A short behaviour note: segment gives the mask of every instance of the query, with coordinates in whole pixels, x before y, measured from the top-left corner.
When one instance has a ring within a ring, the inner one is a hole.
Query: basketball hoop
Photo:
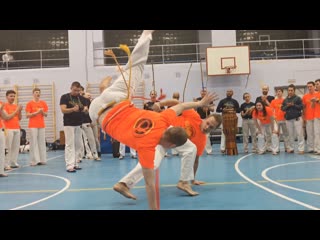
[[[229,74],[234,70],[232,69],[236,69],[238,67],[233,65],[231,66],[226,66],[222,69],[225,69],[227,74]]]
[[[236,69],[236,66],[232,65],[233,66],[225,66],[224,68],[227,74],[230,74],[233,69]]]

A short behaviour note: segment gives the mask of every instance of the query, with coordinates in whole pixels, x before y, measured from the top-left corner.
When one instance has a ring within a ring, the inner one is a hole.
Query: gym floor
[[[214,154],[201,157],[196,179],[206,181],[206,185],[198,186],[192,186],[194,190],[199,192],[199,196],[191,197],[176,188],[180,171],[180,157],[168,157],[163,160],[160,169],[160,210],[297,210],[320,209],[319,194],[320,184],[319,171],[320,156],[309,154],[300,155],[284,153],[282,147],[279,155],[274,156],[270,153],[262,155],[250,154],[243,154],[242,144],[238,144],[239,155],[233,156],[221,155],[218,144],[214,144]],[[122,160],[114,159],[111,154],[102,154],[102,161],[96,161],[84,159],[79,165],[83,168],[75,173],[67,173],[65,169],[64,150],[48,151],[48,161],[47,165],[31,167],[28,160],[28,153],[20,153],[18,162],[21,167],[7,172],[10,177],[0,178],[0,210],[15,210],[19,209],[26,210],[147,210],[148,206],[143,180],[131,191],[137,196],[137,200],[128,199],[112,190],[112,186],[135,166],[137,159],[131,159],[129,154]]]

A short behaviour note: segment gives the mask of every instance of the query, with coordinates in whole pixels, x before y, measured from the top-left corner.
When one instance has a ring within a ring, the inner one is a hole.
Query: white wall
[[[57,136],[59,136],[58,132],[63,129],[63,121],[59,103],[61,95],[69,92],[72,81],[78,81],[85,86],[87,82],[93,83],[97,83],[107,75],[117,77],[116,67],[93,67],[93,42],[97,42],[101,41],[102,35],[97,31],[70,30],[69,33],[70,67],[62,69],[52,69],[6,70],[0,71],[0,86],[16,85],[32,85],[35,79],[39,79],[39,84],[50,84],[55,83],[56,98]],[[284,85],[288,85],[288,79],[295,79],[295,85],[304,85],[308,81],[314,80],[320,77],[320,59],[298,59],[296,60],[251,61],[251,74],[247,80],[247,76],[213,77],[209,77],[207,86],[209,91],[215,91],[221,99],[225,97],[226,90],[231,87],[234,91],[234,98],[238,100],[240,104],[243,102],[242,95],[245,91],[251,93],[253,102],[257,96],[261,95],[261,85],[268,84],[272,90],[274,86]],[[159,93],[161,87],[166,94],[169,99],[174,91],[179,91],[182,99],[186,78],[190,64],[154,64],[156,89]],[[192,101],[194,97],[200,96],[200,91],[202,87],[200,69],[199,63],[193,63],[186,88],[185,93],[185,101]],[[145,66],[145,92],[147,96],[152,88],[152,74],[151,65]],[[205,61],[203,64],[203,71],[206,71]],[[206,85],[206,76],[204,76],[204,85]]]

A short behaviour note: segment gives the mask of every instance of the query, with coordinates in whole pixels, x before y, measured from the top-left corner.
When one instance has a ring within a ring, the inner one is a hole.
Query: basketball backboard
[[[246,75],[250,74],[250,59],[249,46],[226,46],[220,47],[211,47],[207,48],[207,72],[208,76],[236,75]]]

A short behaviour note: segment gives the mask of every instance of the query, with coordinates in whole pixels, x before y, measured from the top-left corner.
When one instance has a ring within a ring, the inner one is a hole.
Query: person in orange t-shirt
[[[20,141],[20,121],[22,117],[21,113],[22,109],[22,105],[13,104],[17,93],[13,90],[8,90],[6,93],[7,103],[4,103],[3,110],[8,117],[5,119],[4,124],[7,131],[6,144],[8,152],[5,158],[5,170],[9,170],[12,168],[18,168],[19,164],[17,163],[19,151]]]
[[[47,117],[48,107],[45,101],[40,100],[40,96],[41,92],[39,88],[34,88],[32,92],[33,92],[33,100],[29,101],[26,106],[26,115],[29,119],[29,123],[28,127],[30,130],[30,150],[29,154],[30,162],[30,166],[42,165],[46,165],[46,151],[45,128],[45,122],[44,117]]]
[[[256,103],[256,107],[253,111],[252,116],[254,120],[255,124],[257,128],[257,132],[258,144],[257,143],[258,150],[258,154],[264,154],[267,148],[267,144],[265,140],[265,135],[271,138],[271,146],[272,154],[274,155],[278,154],[276,151],[276,142],[278,137],[277,134],[277,130],[274,119],[274,115],[273,111],[270,107],[266,107],[262,101],[258,100]]]
[[[312,80],[307,83],[307,87],[309,92],[305,94],[302,98],[303,107],[303,112],[304,120],[306,123],[306,127],[307,141],[306,139],[307,146],[307,150],[309,153],[313,153],[315,148],[314,144],[315,134],[314,124],[316,104],[317,93],[315,90],[315,84]]]
[[[315,113],[314,118],[315,116],[314,123],[314,136],[315,134],[314,143],[314,153],[318,155],[320,155],[320,79],[316,79],[318,80],[315,80],[316,93],[315,106]]]
[[[184,111],[181,115],[176,117],[172,125],[174,126],[183,127],[187,132],[189,140],[184,145],[174,148],[181,156],[181,167],[180,180],[177,186],[180,190],[187,192],[191,197],[199,194],[192,189],[188,184],[189,179],[196,185],[204,184],[204,182],[194,180],[198,168],[199,158],[203,153],[206,143],[206,134],[220,125],[222,120],[220,114],[211,114],[205,119],[201,119],[199,114],[194,109]],[[136,197],[129,191],[143,178],[141,164],[138,163],[134,169],[132,170],[116,184],[114,186],[114,190],[129,198],[136,199]],[[159,146],[156,150],[154,164],[155,162],[155,169],[157,169],[165,155],[165,152]],[[167,103],[171,100],[167,100],[159,103],[163,106],[168,106]]]
[[[285,151],[289,153],[294,153],[292,152],[294,151],[289,149],[289,135],[288,130],[286,125],[285,112],[281,110],[282,104],[284,100],[283,95],[283,89],[279,87],[276,91],[277,98],[271,101],[270,106],[274,111],[275,118],[276,120],[277,128],[279,132],[279,136],[277,139],[275,152],[279,152],[280,144],[280,139],[279,141],[280,135],[280,131],[282,132],[282,136],[284,141]]]
[[[165,149],[181,146],[187,141],[188,137],[184,129],[180,127],[169,127],[177,115],[181,114],[183,110],[209,105],[209,103],[216,97],[212,94],[208,94],[199,102],[182,103],[174,106],[160,113],[136,108],[131,103],[131,97],[134,96],[136,86],[142,81],[142,75],[148,56],[149,48],[152,37],[153,30],[144,30],[141,35],[130,57],[130,60],[124,68],[122,74],[96,98],[92,102],[89,109],[89,113],[93,123],[99,122],[102,130],[115,139],[124,144],[137,150],[139,157],[139,161],[142,166],[143,177],[144,176],[149,208],[154,210],[158,209],[156,197],[155,178],[154,169],[155,149],[159,144]],[[105,80],[110,82],[110,78]]]
[[[7,116],[3,111],[3,104],[0,100],[0,177],[7,177],[8,175],[4,173],[5,163],[5,127],[3,121]]]

